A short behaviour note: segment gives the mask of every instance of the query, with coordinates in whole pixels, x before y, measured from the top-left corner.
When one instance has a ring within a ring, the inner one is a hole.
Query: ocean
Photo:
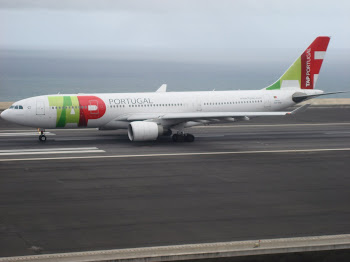
[[[62,93],[95,93],[118,92],[153,92],[164,83],[168,84],[168,91],[238,90],[261,89],[276,81],[292,63],[289,56],[272,57],[277,52],[272,52],[256,59],[242,59],[210,62],[204,59],[200,62],[177,59],[177,61],[153,59],[123,59],[116,57],[99,57],[81,53],[77,56],[71,53],[48,51],[43,52],[23,50],[0,50],[0,101],[15,101],[32,96]],[[350,91],[350,50],[334,50],[326,56],[318,81],[317,88],[327,92],[338,91]],[[328,97],[350,97],[350,93],[330,96]],[[279,49],[279,53],[284,51]]]

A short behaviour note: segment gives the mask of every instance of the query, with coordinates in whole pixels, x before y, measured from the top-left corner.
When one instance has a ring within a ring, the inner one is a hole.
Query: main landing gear
[[[39,140],[41,142],[45,142],[47,139],[44,133],[45,130],[38,129],[39,133],[40,131]]]
[[[172,140],[175,142],[194,142],[195,138],[194,135],[185,133],[179,133],[172,135]]]

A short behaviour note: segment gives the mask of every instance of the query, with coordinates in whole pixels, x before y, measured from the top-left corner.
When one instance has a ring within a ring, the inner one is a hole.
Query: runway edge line
[[[305,237],[270,239],[241,241],[209,243],[199,244],[176,245],[138,248],[119,249],[95,251],[49,254],[28,256],[8,257],[0,258],[0,262],[7,261],[23,261],[32,262],[37,261],[54,262],[77,261],[75,262],[92,261],[123,261],[134,262],[146,261],[144,262],[202,259],[226,257],[249,256],[255,255],[274,254],[320,251],[350,249],[350,234],[344,234],[342,235],[330,235]]]

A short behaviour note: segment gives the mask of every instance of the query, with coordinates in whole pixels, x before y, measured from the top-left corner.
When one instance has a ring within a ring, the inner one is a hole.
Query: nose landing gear
[[[185,133],[180,132],[182,133],[179,133],[172,135],[172,140],[175,142],[194,142],[195,138],[194,135]]]
[[[47,139],[44,133],[45,130],[41,129],[38,129],[39,133],[40,133],[39,137],[39,141],[41,142],[45,142]]]

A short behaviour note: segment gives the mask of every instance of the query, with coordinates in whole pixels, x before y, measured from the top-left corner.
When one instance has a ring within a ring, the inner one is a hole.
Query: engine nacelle
[[[163,127],[154,122],[134,121],[129,124],[128,129],[128,136],[131,141],[145,141],[156,140],[159,135],[163,134]]]

